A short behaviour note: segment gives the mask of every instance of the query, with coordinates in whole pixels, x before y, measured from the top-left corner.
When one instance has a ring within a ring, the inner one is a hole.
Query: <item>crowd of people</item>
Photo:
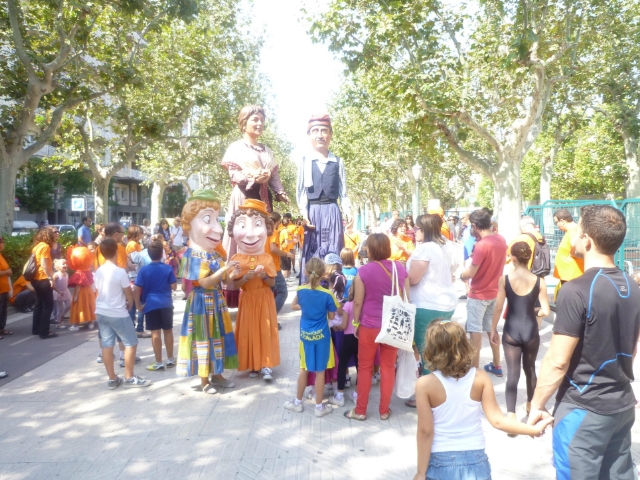
[[[557,310],[552,339],[538,374],[534,365],[539,351],[541,320],[551,312],[545,279],[550,273],[549,249],[531,217],[520,218],[521,235],[507,244],[487,208],[447,220],[441,208],[401,220],[397,210],[365,238],[355,228],[346,191],[344,163],[328,150],[333,132],[328,115],[313,116],[308,123],[311,152],[300,160],[296,196],[301,215],[274,212],[272,200],[290,201],[282,189],[270,149],[258,143],[266,117],[261,107],[249,106],[240,111],[239,126],[244,138],[230,146],[224,161],[234,189],[224,230],[218,221],[221,205],[211,190],[195,190],[172,225],[164,218],[153,232],[147,222],[124,229],[118,222],[95,226],[85,217],[75,246],[63,253],[55,226],[41,228],[35,236],[32,255],[35,271],[11,284],[11,270],[0,254],[0,336],[13,334],[5,328],[7,303],[33,313],[32,333],[42,339],[56,338],[68,312],[70,329],[98,327],[101,350],[97,360],[106,368],[108,388],[149,386],[152,382],[135,374],[138,338],[151,337],[155,361],[146,367],[151,372],[174,368],[179,376],[200,377],[193,389],[208,395],[236,385],[222,374],[234,369],[271,382],[280,363],[279,314],[287,299],[289,287],[298,284],[290,308],[300,312],[300,368],[295,396],[283,408],[303,413],[305,394],[315,401],[314,416],[322,417],[353,402],[342,414],[352,421],[366,421],[372,384],[380,383],[379,419],[390,419],[399,348],[382,341],[384,301],[397,287],[414,306],[413,351],[418,377],[414,395],[404,403],[417,411],[417,479],[491,478],[481,421],[482,411],[492,426],[509,434],[539,436],[553,423],[554,464],[559,478],[634,478],[630,449],[630,430],[635,418],[632,369],[640,327],[640,291],[636,282],[616,267],[613,258],[626,234],[625,217],[608,205],[584,207],[577,223],[566,209],[555,212],[554,222],[565,234],[557,250],[553,275],[559,281],[554,295]],[[175,356],[173,332],[174,292],[179,282],[186,302]],[[497,403],[490,375],[503,377],[501,345],[506,363],[506,416]],[[454,285],[456,276],[466,284],[466,321],[464,327],[452,319],[460,300]],[[516,419],[517,388],[522,368],[526,379],[525,424]],[[492,361],[479,368],[483,331],[489,339]],[[125,376],[120,377],[114,369],[116,342]],[[548,399],[557,391],[553,416],[545,410]],[[229,310],[238,306],[234,324]],[[325,389],[333,392],[325,403]],[[503,319],[502,339],[497,328]]]

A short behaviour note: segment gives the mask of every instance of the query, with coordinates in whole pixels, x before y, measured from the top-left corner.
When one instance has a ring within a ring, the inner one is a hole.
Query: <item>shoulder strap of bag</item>
[[[540,243],[536,237],[532,234],[528,232],[525,234],[528,235],[534,241],[534,245],[538,245],[536,244]]]

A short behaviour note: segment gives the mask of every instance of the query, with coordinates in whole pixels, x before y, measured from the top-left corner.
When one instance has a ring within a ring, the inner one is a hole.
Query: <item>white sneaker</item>
[[[328,405],[324,405],[322,409],[314,408],[315,412],[314,412],[316,417],[322,417],[331,413],[332,413],[332,406],[327,404]]]
[[[352,378],[348,377],[347,376],[345,384],[345,388],[350,388],[351,386],[351,379]]]
[[[357,396],[358,396],[357,392],[353,391],[355,392],[352,392],[351,399],[354,403],[357,403]]]
[[[258,376],[259,372],[255,371],[250,371],[249,376],[250,378],[254,378]]]
[[[288,401],[284,404],[284,408],[295,412],[299,413],[303,412],[304,408],[302,403],[296,404],[295,401]]]
[[[273,378],[272,371],[270,368],[264,367],[266,368],[262,368],[260,373],[263,375],[263,379],[266,380],[272,380]]]
[[[343,395],[340,399],[335,398],[337,397],[335,396],[333,396],[328,400],[330,404],[340,407],[344,407],[345,405],[345,399]]]
[[[376,385],[378,382],[378,380],[375,374],[374,376],[373,374],[372,379],[371,385],[372,383],[372,385]]]
[[[103,363],[102,354],[103,353],[100,353],[97,358],[97,363]]]
[[[69,327],[69,331],[78,331],[79,328],[77,326],[73,325]]]
[[[89,329],[94,329],[95,327],[94,322],[90,322],[88,326]]]

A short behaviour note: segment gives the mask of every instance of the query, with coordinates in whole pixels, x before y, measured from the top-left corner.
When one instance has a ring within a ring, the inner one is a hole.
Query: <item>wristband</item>
[[[356,322],[354,321],[356,320],[352,321],[352,325],[357,328],[358,326],[359,328],[361,324],[359,323],[361,322]]]

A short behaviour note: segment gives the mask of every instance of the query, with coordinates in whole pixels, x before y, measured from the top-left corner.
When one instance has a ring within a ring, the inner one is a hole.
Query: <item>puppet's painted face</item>
[[[238,216],[235,220],[233,228],[233,236],[237,244],[239,253],[244,254],[257,255],[265,252],[265,245],[267,237],[267,229],[265,219],[261,216],[248,216],[243,214]]]
[[[222,239],[223,234],[223,230],[218,221],[219,210],[215,210],[212,208],[205,208],[199,212],[190,222],[191,227],[189,232],[190,246],[195,249],[210,252],[214,251]]]

